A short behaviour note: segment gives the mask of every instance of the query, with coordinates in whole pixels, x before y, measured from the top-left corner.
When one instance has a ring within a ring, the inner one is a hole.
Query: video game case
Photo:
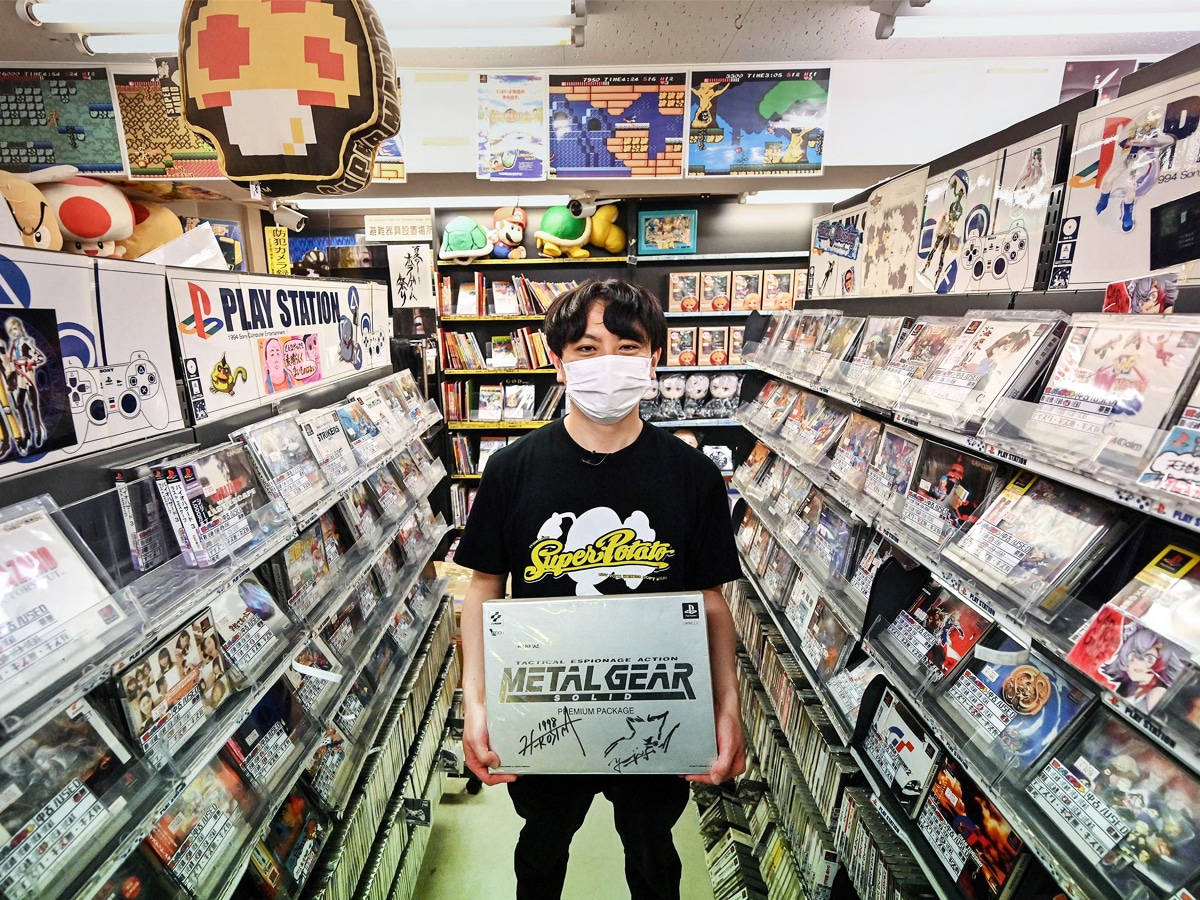
[[[246,448],[241,444],[230,443],[166,464],[164,478],[196,566],[209,566],[250,541],[255,535],[248,517],[267,502],[257,483]]]
[[[281,597],[294,618],[303,621],[321,596],[323,584],[329,573],[322,522],[318,520],[300,532],[297,538],[276,554],[258,571],[263,575],[269,572],[276,596]]]
[[[993,624],[983,614],[945,589],[932,584],[925,588],[908,609],[899,611],[885,633],[891,643],[901,651],[901,657],[917,663],[922,678],[937,682],[954,671]]]
[[[156,823],[147,840],[148,844],[166,865],[168,872],[190,891],[196,893],[202,888],[207,872],[236,834],[244,829],[256,801],[252,793],[233,768],[218,756],[213,758],[194,780],[171,803]]]
[[[823,380],[827,371],[832,375],[840,370],[842,365],[849,359],[856,349],[866,318],[858,316],[838,315],[830,318],[818,344],[810,355],[803,373],[812,380]]]
[[[123,710],[128,721],[131,733],[141,750],[156,763],[186,743],[232,693],[220,647],[220,640],[211,610],[205,609],[189,623],[171,634],[132,663],[117,680]]]
[[[902,392],[913,382],[926,378],[964,329],[964,321],[959,318],[932,316],[921,316],[915,323],[895,349],[884,367],[873,374],[869,381],[863,383],[864,398],[870,403],[889,409],[894,407]]]
[[[962,526],[976,522],[979,509],[986,499],[997,471],[997,463],[989,458],[978,457],[955,448],[932,441],[925,441],[910,482],[901,519],[928,540],[938,544]]]
[[[863,751],[875,765],[885,786],[889,787],[908,815],[915,816],[942,756],[941,749],[926,728],[894,691],[889,688],[884,690],[863,742]]]
[[[368,677],[360,673],[346,697],[334,716],[334,724],[340,729],[343,734],[352,739],[357,735],[363,723],[363,715],[368,707],[375,693],[375,687]]]
[[[320,469],[331,484],[345,484],[353,475],[359,466],[336,409],[315,410],[300,416],[299,423],[303,435]]]
[[[353,537],[357,541],[374,526],[379,517],[379,510],[371,499],[364,481],[352,486],[340,502],[339,507]]]
[[[343,665],[319,635],[314,634],[297,649],[290,667],[285,671],[284,676],[289,682],[301,705],[310,716],[315,716],[325,698],[335,691],[343,676]]]
[[[110,823],[126,803],[125,793],[131,786],[133,756],[110,726],[85,699],[79,699],[28,736],[7,755],[0,770],[0,891],[14,900],[40,897],[48,883],[79,847]]]
[[[384,466],[374,472],[365,480],[378,507],[384,515],[391,515],[398,514],[408,502],[404,491],[388,467]]]
[[[296,896],[308,879],[332,830],[332,824],[302,790],[292,790],[286,796],[271,820],[264,836],[252,849],[248,871],[267,900],[281,896]]]
[[[89,900],[183,900],[185,895],[175,882],[169,878],[157,856],[143,844],[138,844]]]
[[[219,594],[213,601],[211,609],[221,650],[230,670],[244,680],[250,679],[279,645],[291,624],[286,615],[280,610],[271,594],[252,573]]]
[[[828,692],[837,708],[852,728],[857,721],[865,690],[877,675],[882,674],[882,669],[873,657],[865,657],[855,666],[847,666],[833,675],[826,685]]]
[[[377,429],[382,442],[388,447],[402,446],[408,438],[411,430],[407,419],[398,419],[393,415],[391,403],[384,398],[377,387],[369,386],[348,394],[348,399],[360,403],[367,416]]]
[[[328,809],[334,809],[345,794],[352,767],[345,764],[350,748],[347,739],[339,727],[333,721],[323,725],[323,734],[306,765],[305,772],[306,782],[320,802]]]
[[[906,497],[924,445],[924,439],[892,425],[886,423],[882,429],[874,459],[868,468],[863,489],[868,496],[881,503],[887,503],[897,496]]]
[[[225,745],[225,752],[247,781],[265,791],[270,789],[272,778],[294,752],[310,722],[288,679],[281,678],[269,687],[244,721],[240,723]]]
[[[356,400],[350,400],[335,407],[336,414],[346,439],[350,446],[358,466],[365,468],[370,468],[383,458],[390,446],[386,437],[382,435],[378,426],[370,417],[360,402]]]
[[[190,447],[178,447],[120,464],[109,469],[122,512],[131,562],[135,571],[149,571],[179,553],[179,546],[162,500],[154,480],[155,465],[163,459],[190,451]]]
[[[1180,545],[1172,544],[1165,547],[1111,599],[1110,603],[1136,619],[1145,626],[1170,637],[1194,652],[1200,651],[1200,626],[1196,622],[1191,611],[1200,600],[1200,553]]]
[[[323,495],[329,486],[320,466],[306,440],[297,414],[293,412],[272,418],[235,432],[232,437],[246,444],[262,486],[269,498],[283,501],[296,513],[305,511]]]

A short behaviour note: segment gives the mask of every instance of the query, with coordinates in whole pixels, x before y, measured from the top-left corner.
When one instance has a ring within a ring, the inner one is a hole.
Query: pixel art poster
[[[686,74],[562,74],[550,76],[550,176],[559,178],[630,177],[681,177],[683,169],[683,121],[686,102]]]
[[[829,68],[803,70],[692,72],[690,88],[687,176],[738,175],[818,175],[822,173],[824,140],[828,113]]]
[[[15,173],[26,173],[56,165],[74,165],[84,174],[122,174],[124,169],[117,118],[107,70],[102,67],[71,69],[0,68],[0,169]]]
[[[188,128],[182,117],[182,94],[178,79],[178,63],[176,58],[163,58],[156,61],[158,65],[155,73],[113,73],[115,93],[119,105],[131,179],[197,179],[222,178],[216,151],[209,143]]]

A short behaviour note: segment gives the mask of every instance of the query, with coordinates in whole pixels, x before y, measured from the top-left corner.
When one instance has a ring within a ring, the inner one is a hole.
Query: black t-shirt
[[[632,445],[603,457],[586,452],[569,435],[562,420],[557,420],[496,453],[489,460],[454,560],[463,566],[493,575],[513,574],[512,593],[515,598],[697,590],[714,588],[741,576],[723,476],[703,453],[648,423]]]

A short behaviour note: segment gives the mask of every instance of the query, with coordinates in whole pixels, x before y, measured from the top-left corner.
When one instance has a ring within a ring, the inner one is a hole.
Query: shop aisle
[[[433,828],[414,896],[420,900],[503,900],[516,895],[511,856],[521,825],[503,787],[486,787],[474,797],[465,792],[465,779],[450,778],[440,805],[434,812]],[[572,853],[562,900],[629,900],[623,873],[623,857],[620,841],[614,829],[610,804],[602,797],[597,797],[572,845]],[[713,894],[705,862],[694,803],[690,803],[674,830],[675,840],[683,863],[682,900],[712,900]]]

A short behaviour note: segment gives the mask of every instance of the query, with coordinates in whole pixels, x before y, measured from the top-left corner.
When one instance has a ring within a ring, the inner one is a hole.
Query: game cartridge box
[[[717,754],[703,595],[696,592],[490,601],[483,604],[488,725],[491,745],[502,761],[498,771],[522,773],[706,774]]]

